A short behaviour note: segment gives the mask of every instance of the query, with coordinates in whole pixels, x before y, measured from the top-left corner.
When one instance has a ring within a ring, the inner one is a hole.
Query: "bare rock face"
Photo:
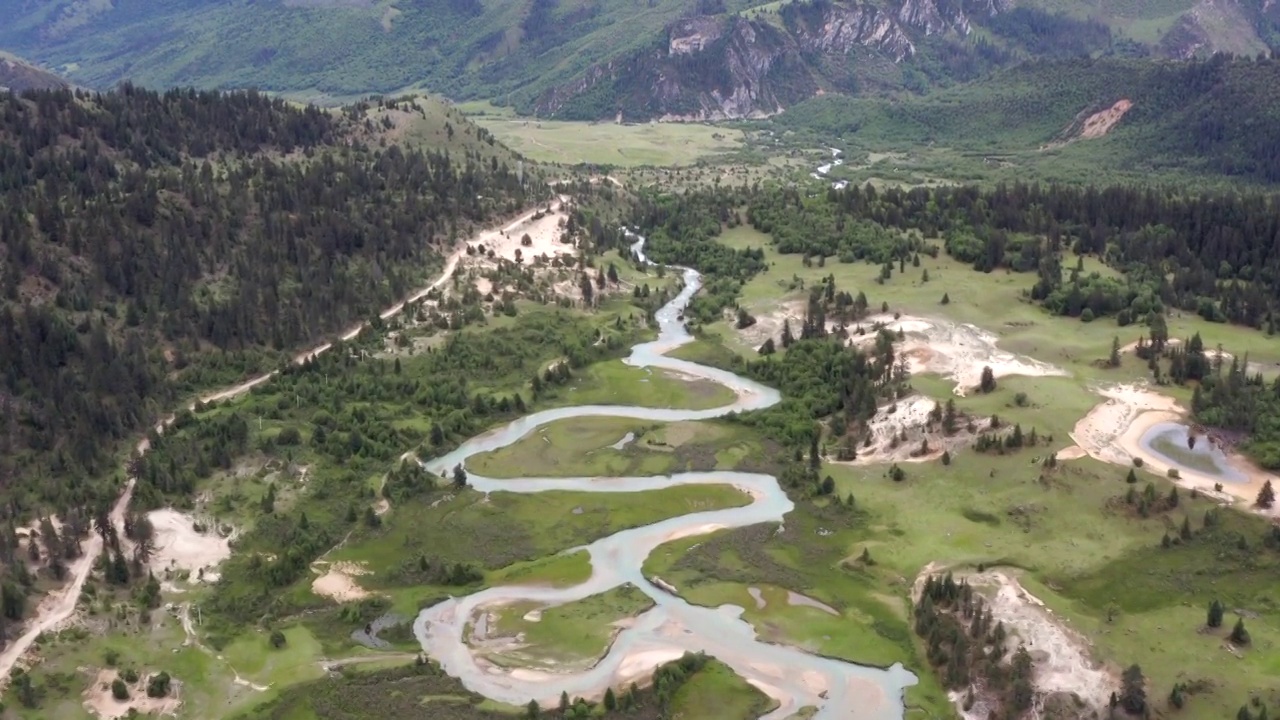
[[[970,12],[986,16],[1007,6],[1013,0],[900,0],[894,9],[853,0],[845,2],[798,3],[782,7],[778,23],[733,16],[683,18],[669,26],[662,46],[594,66],[576,80],[546,92],[535,106],[538,113],[545,116],[613,118],[622,113],[623,119],[710,120],[767,116],[826,89],[841,89],[842,78],[832,76],[830,67],[843,67],[855,53],[869,51],[896,64],[913,56],[917,50],[915,38],[948,34],[963,36],[970,32]]]

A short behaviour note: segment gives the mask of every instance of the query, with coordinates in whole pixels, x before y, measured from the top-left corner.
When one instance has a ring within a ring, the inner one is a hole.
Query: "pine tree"
[[[1222,625],[1224,614],[1224,607],[1220,601],[1216,599],[1210,605],[1208,610],[1206,624],[1209,628],[1218,628]]]
[[[1122,687],[1119,699],[1120,705],[1129,713],[1135,715],[1144,715],[1147,708],[1145,685],[1145,679],[1139,666],[1135,663],[1124,671],[1122,677]]]
[[[526,718],[529,720],[536,720],[540,715],[540,709],[536,700],[530,700],[526,708]]]
[[[1113,341],[1109,361],[1109,365],[1114,368],[1121,365],[1120,343],[1118,336],[1113,338]]]
[[[993,372],[990,366],[984,366],[981,375],[979,388],[982,393],[986,394],[992,392],[996,389],[996,383]]]
[[[1272,484],[1270,480],[1266,480],[1259,493],[1256,500],[1256,505],[1261,508],[1268,509],[1272,507],[1275,501],[1275,493]]]
[[[948,294],[945,291],[940,304],[947,305],[951,302]]]
[[[1232,643],[1239,646],[1249,645],[1250,641],[1250,636],[1244,625],[1242,616],[1237,621],[1229,637]]]
[[[617,709],[617,700],[614,691],[611,687],[607,689],[603,699],[604,706],[607,711],[611,712]]]

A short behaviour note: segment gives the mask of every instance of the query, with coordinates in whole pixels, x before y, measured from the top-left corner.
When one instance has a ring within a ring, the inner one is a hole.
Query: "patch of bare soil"
[[[176,716],[181,704],[181,684],[175,680],[171,680],[169,696],[160,698],[147,697],[147,683],[150,676],[143,676],[135,683],[127,684],[128,696],[125,700],[116,699],[112,692],[111,685],[119,676],[117,671],[112,669],[101,669],[96,671],[95,679],[83,694],[85,699],[83,705],[86,711],[104,720],[129,717],[131,710],[140,716]]]
[[[929,373],[941,375],[956,382],[955,394],[961,396],[979,385],[983,367],[990,367],[995,377],[1014,375],[1038,377],[1068,375],[1063,369],[1041,361],[1000,350],[997,346],[998,336],[986,330],[970,324],[960,324],[945,320],[902,315],[897,317],[882,314],[869,317],[861,323],[866,332],[862,336],[851,330],[849,343],[856,345],[874,342],[874,328],[882,327],[905,338],[898,345],[900,354],[906,357],[910,373]]]
[[[158,572],[168,570],[187,571],[193,579],[202,576],[201,570],[206,571],[216,567],[231,555],[230,539],[219,535],[216,528],[217,523],[210,520],[199,524],[204,530],[196,530],[197,521],[190,515],[171,509],[159,509],[147,514],[155,530],[155,549],[150,560],[151,569]]]
[[[356,563],[345,562],[329,563],[326,571],[312,582],[312,591],[317,595],[329,598],[341,603],[356,601],[369,597],[371,593],[360,586],[354,578],[370,572]],[[316,566],[324,566],[328,561],[317,561]]]
[[[1078,136],[1083,139],[1091,139],[1101,137],[1107,134],[1123,117],[1134,105],[1129,99],[1121,99],[1109,108],[1093,114],[1084,121]]]
[[[990,425],[989,419],[958,417],[956,430],[949,435],[944,433],[940,422],[930,422],[930,414],[939,403],[927,397],[915,395],[881,407],[869,423],[868,432],[869,443],[860,441],[855,449],[857,456],[852,460],[834,460],[839,464],[859,465],[898,462],[927,462],[937,459],[946,451],[953,452],[972,443],[976,436],[965,427],[972,418],[980,429]]]

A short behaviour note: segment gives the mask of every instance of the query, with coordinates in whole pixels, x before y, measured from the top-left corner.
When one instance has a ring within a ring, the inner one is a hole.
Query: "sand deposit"
[[[111,689],[112,682],[118,677],[117,671],[110,669],[97,670],[95,679],[83,694],[85,698],[83,705],[85,710],[103,720],[111,720],[128,717],[132,709],[140,716],[176,716],[181,703],[180,696],[180,684],[171,680],[169,696],[161,698],[151,698],[147,696],[147,682],[150,676],[143,676],[135,683],[128,685],[129,697],[124,700],[117,700],[113,695]]]
[[[1111,692],[1118,687],[1117,679],[1100,664],[1093,661],[1089,641],[1072,629],[1039,599],[1024,589],[1015,577],[998,569],[984,572],[956,576],[956,581],[965,580],[985,599],[995,621],[1003,623],[1008,633],[1006,659],[1023,644],[1032,658],[1036,696],[1029,717],[1038,719],[1046,697],[1057,694],[1074,695],[1083,705],[1079,717],[1103,717]],[[967,712],[963,708],[965,692],[950,693],[957,711],[965,720],[986,720],[994,705],[982,696],[979,688],[973,705]],[[916,579],[914,595],[917,599],[926,578],[941,568],[931,563]]]
[[[990,367],[996,378],[1013,375],[1039,377],[1068,375],[1063,369],[1041,361],[1000,350],[997,346],[998,336],[974,325],[954,323],[946,320],[908,316],[880,315],[870,316],[860,324],[869,332],[860,336],[851,332],[850,343],[855,344],[874,342],[872,329],[879,325],[896,334],[901,332],[906,338],[898,344],[898,352],[907,358],[910,373],[929,373],[944,376],[956,382],[955,394],[962,396],[978,386],[984,366]]]
[[[1118,385],[1097,390],[1106,400],[1093,408],[1072,430],[1071,437],[1088,455],[1102,461],[1124,466],[1132,466],[1135,458],[1141,458],[1145,468],[1165,476],[1174,466],[1161,456],[1142,448],[1141,439],[1155,425],[1166,422],[1183,422],[1186,411],[1173,399],[1137,385]],[[1248,482],[1225,482],[1214,476],[1183,467],[1178,468],[1177,484],[1226,502],[1243,501],[1251,506],[1265,480],[1271,479],[1274,484],[1280,484],[1280,478],[1265,472],[1238,453],[1229,453],[1228,462],[1248,478]],[[1280,508],[1273,508],[1265,514],[1276,516]],[[1222,491],[1214,489],[1217,484],[1222,484]]]
[[[172,509],[158,509],[147,514],[155,530],[155,549],[150,561],[151,568],[156,571],[170,570],[187,571],[193,579],[201,575],[199,571],[214,568],[231,555],[230,538],[220,537],[214,529],[216,522],[204,521],[205,532],[200,532],[195,529],[196,522],[191,516]]]
[[[369,597],[370,593],[359,585],[353,578],[370,573],[368,570],[354,563],[346,562],[338,562],[329,565],[327,572],[314,580],[312,584],[312,591],[317,595],[330,598],[340,603],[355,601]],[[328,561],[318,561],[316,565],[324,564]]]
[[[862,347],[873,344],[878,326],[905,337],[897,345],[897,352],[907,358],[909,372],[938,374],[956,382],[955,394],[962,396],[979,385],[983,367],[990,367],[997,378],[1010,375],[1033,376],[1067,376],[1065,371],[1048,363],[1000,350],[997,346],[998,336],[974,325],[957,323],[947,320],[904,315],[876,314],[846,326],[850,345]],[[802,324],[806,302],[790,301],[778,305],[775,310],[756,316],[756,324],[737,331],[744,342],[756,348],[767,339],[779,340],[785,323],[789,323],[793,333],[798,336]],[[836,332],[840,326],[833,321],[828,323],[828,332]],[[865,330],[863,334],[856,333],[859,327]]]
[[[834,616],[839,616],[838,611],[826,604],[813,598],[788,590],[787,595],[788,604],[792,606],[800,606],[814,608]]]
[[[560,242],[562,232],[561,221],[567,217],[567,197],[563,195],[550,204],[550,213],[545,206],[541,211],[543,216],[526,215],[506,227],[481,233],[468,243],[475,246],[483,245],[486,250],[492,250],[495,257],[516,262],[518,252],[523,264],[532,264],[533,259],[544,255],[549,258],[559,255],[575,255],[574,245]],[[527,235],[531,244],[524,245],[521,238]]]

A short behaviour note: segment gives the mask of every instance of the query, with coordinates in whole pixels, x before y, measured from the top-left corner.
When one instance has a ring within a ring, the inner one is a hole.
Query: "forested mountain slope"
[[[1031,62],[968,85],[923,96],[890,100],[828,96],[807,101],[771,121],[780,130],[814,132],[820,138],[838,138],[885,150],[907,150],[936,144],[987,154],[1072,152],[1095,163],[1100,171],[1122,167],[1155,170],[1181,167],[1191,172],[1235,176],[1259,182],[1280,182],[1280,60],[1217,57],[1204,61],[1158,62],[1113,58]]]
[[[525,111],[570,118],[689,116],[736,117],[772,112],[823,91],[866,93],[943,86],[1030,58],[1112,54],[1183,58],[1221,51],[1252,54],[1277,47],[1280,8],[1263,0],[1234,0],[1224,3],[1188,0],[1117,7],[1080,0],[805,0],[770,4],[755,0],[492,0],[362,1],[267,0],[201,3],[190,0],[120,0],[109,5],[65,0],[0,0],[0,45],[59,69],[77,83],[104,89],[125,78],[147,86],[254,87],[271,91],[347,96],[420,87],[458,99],[492,98]]]
[[[0,488],[16,514],[39,500],[62,508],[98,500],[89,479],[111,469],[110,451],[188,391],[278,362],[284,351],[367,317],[412,289],[438,261],[437,254],[474,225],[521,206],[524,197],[513,168],[475,149],[451,155],[367,143],[381,126],[368,119],[372,109],[361,105],[336,113],[290,105],[252,93],[221,94],[186,90],[158,94],[126,86],[117,92],[93,96],[64,90],[0,96],[0,408]],[[458,136],[482,132],[459,125]]]

